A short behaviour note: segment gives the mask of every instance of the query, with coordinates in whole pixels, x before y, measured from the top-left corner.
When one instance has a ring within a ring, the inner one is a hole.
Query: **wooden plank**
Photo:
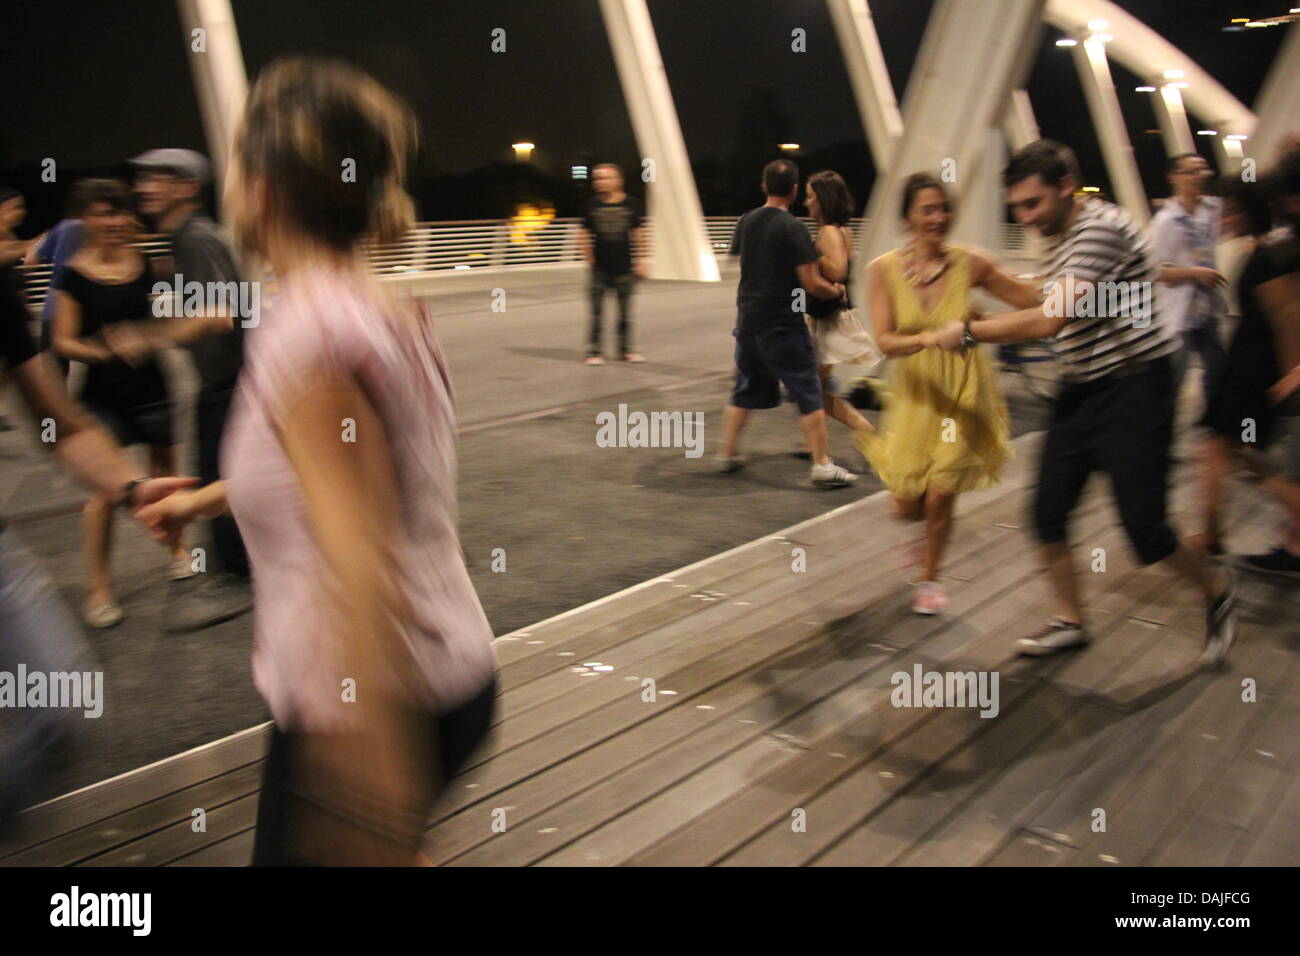
[[[144,838],[175,823],[182,823],[188,828],[194,809],[209,810],[258,791],[264,761],[258,761],[143,803],[91,825],[77,828],[36,846],[15,854],[5,861],[6,865],[34,865],[61,866],[72,865]]]
[[[204,849],[180,858],[165,865],[180,867],[242,867],[250,865],[254,841],[254,830],[249,829],[227,838]]]
[[[235,767],[263,759],[269,746],[269,722],[68,794],[25,811],[23,815],[23,837],[20,844],[0,849],[0,862],[24,848],[33,847],[64,833],[90,825],[138,806],[141,802],[212,779]]]
[[[256,818],[258,794],[250,794],[209,810],[206,815],[206,832],[195,833],[189,820],[169,825],[142,838],[86,860],[78,865],[99,867],[120,866],[155,866],[164,865],[206,848],[224,839],[249,830]]]
[[[858,825],[870,828],[825,865],[833,865],[856,854],[860,862],[882,863],[906,849],[916,834],[910,830],[906,841],[892,848],[874,841],[873,832],[878,829],[874,817],[881,808],[890,806],[941,758],[961,753],[962,737],[936,735],[939,739],[927,743],[942,750],[934,759],[926,759],[924,749],[912,752],[913,738],[904,739],[901,751],[889,750],[865,760],[850,777],[837,782],[810,803],[818,807],[818,817],[839,821],[837,826],[827,827],[812,840],[797,838],[784,827],[772,826],[725,860],[726,865],[768,864],[789,865],[811,861],[834,846],[837,840]],[[1112,641],[1111,632],[1125,623],[1121,617],[1099,621],[1095,625],[1096,640],[1084,655],[1049,658],[1036,662],[1010,661],[1000,666],[1010,679],[1010,705],[1026,688],[1038,688],[1064,667],[1085,655],[1097,659]],[[1136,578],[1110,580],[1111,587],[1126,591],[1129,605],[1139,604],[1163,582]],[[988,665],[990,669],[1006,658],[1007,646],[994,644],[989,647]],[[982,732],[973,719],[966,720],[968,734]],[[1043,601],[1034,611],[1045,616],[1050,608],[1050,601]],[[935,726],[927,724],[921,731],[922,745]],[[942,802],[932,802],[935,813],[942,811]],[[951,722],[959,728],[963,722],[955,715]],[[883,830],[897,832],[886,824]],[[970,661],[962,664],[970,670]]]
[[[660,749],[643,756],[640,766],[622,767],[597,785],[578,786],[564,764],[542,775],[577,798],[546,809],[527,833],[501,834],[462,861],[466,863],[528,862],[557,845],[556,833],[569,838],[575,826],[590,829],[611,813],[695,772],[711,753],[725,752],[752,739],[790,713],[797,712],[824,697],[831,690],[860,684],[864,675],[897,655],[897,648],[883,645],[869,650],[859,650],[846,661],[836,654],[824,655],[815,668],[806,663],[796,669],[796,678],[778,680],[758,674],[741,674],[733,678],[732,687],[749,684],[759,689],[758,704],[727,712],[725,721],[681,739],[660,736]],[[979,587],[956,592],[953,599],[959,603],[982,588],[985,594],[1004,592],[1011,585],[988,576]],[[850,584],[843,597],[849,607],[859,607],[863,598],[861,587]],[[911,618],[920,627],[935,631],[947,625],[944,620]],[[789,628],[773,628],[772,634],[789,650]],[[478,843],[484,842],[480,823],[474,823]],[[785,746],[764,734],[761,738],[777,746]],[[700,700],[714,701],[714,691]],[[530,779],[528,789],[537,786]]]

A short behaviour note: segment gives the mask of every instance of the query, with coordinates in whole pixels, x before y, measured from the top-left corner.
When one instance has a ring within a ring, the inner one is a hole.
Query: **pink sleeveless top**
[[[324,583],[329,577],[325,559],[314,539],[303,494],[274,427],[303,383],[329,374],[354,376],[373,402],[388,434],[398,487],[402,526],[391,541],[392,567],[411,613],[400,625],[404,659],[390,662],[418,703],[442,713],[466,701],[485,686],[495,669],[491,630],[467,572],[457,535],[455,418],[449,377],[428,315],[386,305],[360,278],[321,268],[289,278],[256,327],[245,330],[246,361],[220,458],[229,502],[249,552],[255,584],[253,678],[281,729],[320,731],[346,728],[354,709],[346,703]]]

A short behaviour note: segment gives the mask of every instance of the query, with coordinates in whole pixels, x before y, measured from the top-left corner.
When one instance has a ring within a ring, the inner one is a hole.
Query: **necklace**
[[[919,273],[916,266],[915,245],[915,239],[904,247],[901,263],[903,274],[909,283],[915,286],[927,286],[933,284],[946,270],[949,264],[946,244],[940,246],[937,260]]]

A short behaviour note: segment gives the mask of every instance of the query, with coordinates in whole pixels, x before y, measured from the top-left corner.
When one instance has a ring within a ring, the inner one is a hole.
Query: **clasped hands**
[[[922,333],[919,338],[922,349],[937,348],[950,352],[956,352],[965,350],[964,337],[967,322],[960,320],[953,320],[936,329]],[[979,317],[976,315],[971,315],[972,320]]]

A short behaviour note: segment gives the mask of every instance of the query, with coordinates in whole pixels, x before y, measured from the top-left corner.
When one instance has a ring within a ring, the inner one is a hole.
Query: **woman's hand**
[[[203,515],[196,493],[191,491],[176,491],[135,510],[134,516],[149,532],[154,539],[163,543],[172,542],[183,528]],[[194,479],[158,479],[157,481],[192,481]],[[142,485],[138,495],[143,495],[148,485]]]
[[[132,366],[140,366],[155,352],[155,346],[153,342],[128,322],[122,322],[105,326],[103,330],[105,345],[121,360]]]
[[[1300,365],[1297,365],[1268,389],[1268,395],[1274,404],[1280,404],[1300,389]]]

